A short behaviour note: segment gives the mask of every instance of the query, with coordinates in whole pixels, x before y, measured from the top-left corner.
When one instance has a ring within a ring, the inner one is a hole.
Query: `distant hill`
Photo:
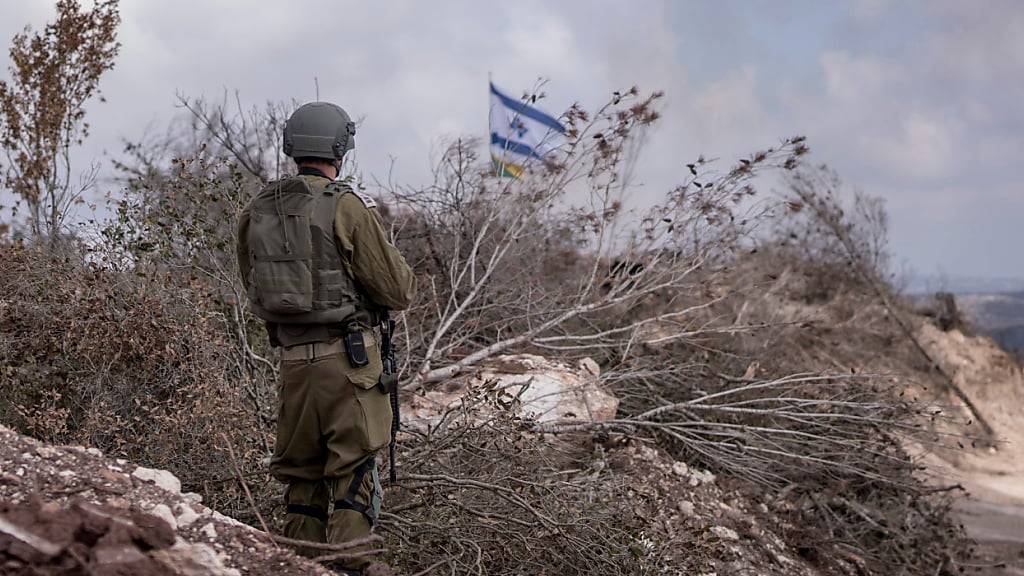
[[[992,337],[1006,349],[1024,356],[1024,291],[1000,293],[979,293],[957,294],[956,298],[958,305],[972,325],[979,331]]]
[[[905,279],[904,289],[906,293],[913,295],[929,295],[938,291],[950,292],[957,295],[996,294],[1002,294],[1024,292],[1024,278],[1010,277],[987,277],[965,276],[930,275],[912,274]]]

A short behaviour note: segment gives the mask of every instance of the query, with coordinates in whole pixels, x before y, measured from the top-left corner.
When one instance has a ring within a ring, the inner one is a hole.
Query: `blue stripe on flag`
[[[499,92],[492,82],[490,88],[492,93],[497,96],[504,106],[510,109],[515,113],[532,119],[543,124],[560,133],[565,133],[566,130],[559,121],[545,113],[522,102],[511,98]]]
[[[498,145],[506,151],[525,156],[543,160],[543,157],[536,152],[533,148],[526,144],[506,139],[497,133],[491,132],[491,144]]]

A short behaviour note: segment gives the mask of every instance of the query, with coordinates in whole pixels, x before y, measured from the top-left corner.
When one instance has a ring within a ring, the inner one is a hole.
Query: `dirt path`
[[[998,449],[984,449],[946,454],[944,459],[934,458],[928,465],[947,484],[961,484],[969,494],[958,501],[955,508],[969,536],[978,542],[981,561],[989,566],[975,573],[985,576],[1024,576],[1024,375],[1019,364],[988,338],[965,336],[958,331],[942,332],[927,324],[919,334],[929,351],[937,357],[954,379],[979,407],[994,428],[1000,440]]]
[[[981,561],[992,566],[976,573],[986,576],[1024,576],[1024,469],[1014,474],[996,473],[974,470],[949,474],[968,489],[969,496],[957,501],[955,509],[969,536],[978,542]]]

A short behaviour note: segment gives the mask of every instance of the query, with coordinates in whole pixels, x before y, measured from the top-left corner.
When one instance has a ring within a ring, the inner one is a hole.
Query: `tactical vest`
[[[250,204],[250,220],[247,237],[250,271],[248,281],[248,295],[254,314],[271,323],[290,325],[325,325],[342,323],[366,308],[366,298],[358,288],[342,262],[334,234],[334,219],[337,202],[340,196],[350,191],[344,185],[333,182],[323,188],[312,188],[302,177],[292,177],[267,184]]]

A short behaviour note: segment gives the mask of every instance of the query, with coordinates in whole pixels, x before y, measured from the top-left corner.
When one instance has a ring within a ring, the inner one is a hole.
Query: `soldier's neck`
[[[323,162],[325,163],[304,163],[299,166],[298,174],[303,175],[317,175],[332,180],[336,178],[338,173],[336,167],[329,163]]]

